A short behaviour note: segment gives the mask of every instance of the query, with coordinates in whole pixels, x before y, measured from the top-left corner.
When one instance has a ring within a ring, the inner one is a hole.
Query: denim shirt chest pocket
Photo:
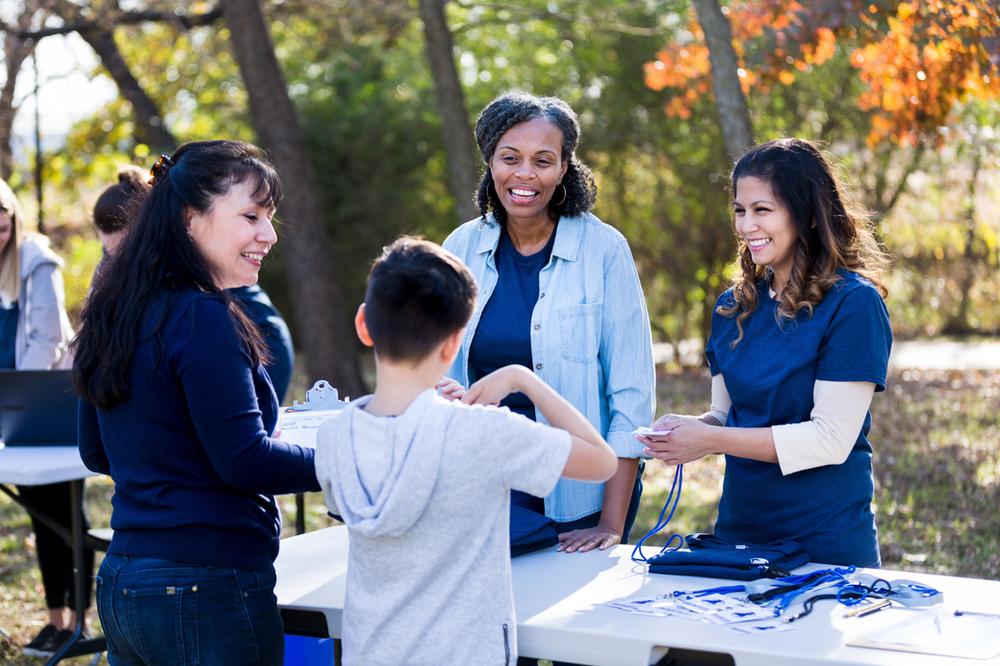
[[[597,362],[601,325],[602,303],[586,303],[576,305],[560,307],[556,310],[559,323],[562,356],[564,360],[585,365]]]

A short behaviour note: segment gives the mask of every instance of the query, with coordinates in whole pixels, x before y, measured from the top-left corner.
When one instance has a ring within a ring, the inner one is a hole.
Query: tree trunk
[[[959,262],[961,269],[961,278],[959,286],[959,305],[958,310],[942,330],[942,334],[952,334],[957,335],[968,334],[974,330],[969,321],[970,293],[976,277],[979,261],[975,247],[976,240],[975,203],[978,176],[982,165],[982,154],[979,149],[979,145],[973,144],[973,163],[972,176],[968,184],[968,205],[966,211],[965,249],[962,257]]]
[[[249,104],[258,140],[281,173],[285,194],[280,213],[286,224],[283,233],[289,278],[299,336],[306,355],[307,371],[311,381],[325,379],[340,390],[341,395],[358,396],[365,392],[357,355],[354,331],[347,326],[348,319],[340,294],[334,258],[323,225],[312,166],[307,149],[305,136],[286,88],[284,77],[275,54],[273,42],[259,0],[222,0],[225,22],[231,33],[231,45],[249,96]]]
[[[12,140],[13,122],[18,109],[14,105],[14,96],[16,81],[24,62],[33,52],[37,43],[35,40],[25,40],[18,36],[17,32],[28,29],[33,25],[35,16],[41,9],[38,0],[28,0],[23,3],[15,25],[20,30],[8,30],[4,39],[4,58],[6,70],[6,80],[0,92],[0,178],[8,182],[13,172]],[[41,23],[45,22],[45,16],[41,16]]]
[[[113,32],[95,27],[78,32],[100,58],[102,64],[115,82],[121,95],[130,102],[137,124],[135,135],[136,140],[149,146],[154,155],[161,153],[171,154],[177,148],[177,142],[173,135],[164,127],[157,106],[149,97],[132,74],[115,43]],[[64,15],[63,19],[68,22],[70,18]]]
[[[479,216],[473,198],[479,182],[477,150],[470,127],[463,92],[454,59],[452,34],[447,26],[444,7],[448,0],[420,0],[419,6],[425,34],[427,55],[434,82],[442,124],[442,131],[448,163],[450,188],[455,201],[459,224]]]
[[[752,126],[748,106],[739,81],[737,59],[732,44],[732,33],[730,23],[721,10],[718,0],[693,0],[698,21],[702,28],[710,56],[716,105],[727,149],[735,162],[754,145]]]

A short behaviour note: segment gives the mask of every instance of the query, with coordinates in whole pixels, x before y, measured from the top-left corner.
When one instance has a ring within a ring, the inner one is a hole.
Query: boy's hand
[[[466,392],[464,386],[449,377],[443,377],[436,386],[441,396],[452,401],[461,399]]]
[[[474,383],[462,397],[462,402],[466,404],[489,404],[496,405],[508,395],[522,390],[522,383],[525,379],[524,375],[535,378],[531,371],[520,365],[511,365],[499,369]]]

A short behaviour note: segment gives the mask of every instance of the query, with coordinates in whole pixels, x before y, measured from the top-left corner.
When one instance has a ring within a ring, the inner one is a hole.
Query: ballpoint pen
[[[863,617],[867,615],[884,609],[890,606],[891,602],[887,598],[869,605],[849,612],[844,615],[845,618],[854,617]]]

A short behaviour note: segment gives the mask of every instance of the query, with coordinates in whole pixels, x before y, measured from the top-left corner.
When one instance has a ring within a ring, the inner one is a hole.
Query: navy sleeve
[[[174,348],[175,372],[182,385],[191,419],[213,467],[222,479],[231,486],[248,493],[280,494],[320,490],[314,467],[314,450],[271,438],[265,428],[256,392],[251,358],[224,303],[214,298],[201,298],[193,304],[196,327],[192,334],[189,329]]]
[[[80,399],[78,409],[78,446],[82,460],[87,468],[95,472],[106,475],[110,475],[110,465],[103,445],[95,406],[90,403]]]
[[[865,281],[848,286],[828,327],[822,343],[816,375],[816,380],[854,382],[859,381],[875,383],[877,391],[884,391],[892,336],[887,309],[878,291],[869,282]]]
[[[708,363],[711,375],[714,376],[720,372],[720,368],[718,364],[716,352],[716,346],[719,342],[725,325],[725,317],[717,312],[719,307],[731,305],[733,301],[733,293],[731,288],[719,296],[712,311],[712,317],[711,330],[708,341],[706,345],[706,359]]]

